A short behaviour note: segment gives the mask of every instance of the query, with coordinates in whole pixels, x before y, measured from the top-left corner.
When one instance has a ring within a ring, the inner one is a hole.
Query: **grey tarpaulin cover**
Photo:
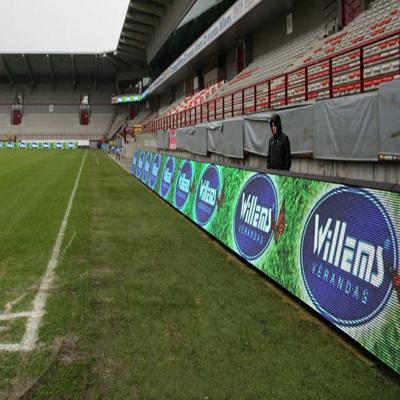
[[[244,150],[251,153],[262,155],[266,155],[268,152],[268,141],[271,134],[269,127],[269,120],[272,115],[272,112],[264,112],[246,116],[244,119]]]
[[[211,152],[218,154],[223,154],[223,125],[222,121],[216,121],[208,124],[207,130],[208,142],[208,151]]]
[[[188,134],[195,128],[191,127],[186,127],[182,128],[178,128],[176,131],[176,149],[179,150],[187,150],[187,140]]]
[[[237,158],[244,158],[244,121],[243,117],[234,118],[228,119],[223,122],[223,154],[228,157]]]
[[[400,80],[396,80],[392,82],[380,85],[378,93],[379,113],[379,153],[385,154],[400,154]]]
[[[314,105],[310,106],[300,107],[279,111],[281,118],[283,132],[289,137],[291,146],[291,154],[308,154],[313,153],[314,119]]]
[[[186,137],[186,149],[190,152],[196,154],[203,155],[207,155],[207,124],[200,124],[195,126],[192,130],[187,132]]]
[[[165,149],[163,150],[169,149],[169,135],[168,131],[164,130],[161,130],[157,132],[157,148],[160,149]]]
[[[314,157],[322,159],[343,160],[359,160],[372,161],[377,160],[378,150],[378,102],[376,93],[370,93],[336,99],[332,99],[316,103],[314,113]]]
[[[288,136],[290,140],[292,154],[308,154],[313,152],[313,111],[314,105],[307,106],[278,111],[281,117],[283,130]],[[268,143],[272,133],[269,125],[269,121],[273,113],[271,112],[262,112],[245,117],[244,128],[244,149],[248,152],[261,155],[267,155],[268,151]]]

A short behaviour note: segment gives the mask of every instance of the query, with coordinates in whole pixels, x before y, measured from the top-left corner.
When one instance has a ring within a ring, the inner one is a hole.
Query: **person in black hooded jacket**
[[[289,171],[291,166],[291,155],[290,142],[288,137],[282,130],[282,126],[280,116],[277,114],[273,114],[270,121],[270,125],[272,133],[272,137],[270,138],[269,143],[267,161],[267,169],[285,170]]]

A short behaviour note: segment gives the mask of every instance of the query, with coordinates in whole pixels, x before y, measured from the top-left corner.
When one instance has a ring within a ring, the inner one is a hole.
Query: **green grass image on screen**
[[[109,399],[195,399],[252,398],[303,399],[326,398],[398,399],[400,392],[398,384],[348,350],[323,324],[292,306],[241,263],[205,237],[201,230],[189,223],[101,152],[89,150],[61,248],[60,258],[40,329],[38,345],[34,351],[27,353],[0,353],[0,398],[8,399],[23,396],[28,399],[95,399],[101,397]],[[29,311],[50,255],[84,152],[80,150],[75,152],[37,151],[0,151],[0,313]],[[26,320],[19,319],[12,323],[0,320],[0,336],[3,343],[20,339]]]
[[[300,269],[299,255],[301,238],[305,220],[313,204],[326,192],[339,187],[334,185],[319,181],[279,176],[272,176],[278,195],[278,208],[284,208],[285,234],[276,238],[267,248],[262,255],[250,262],[257,268],[305,302],[314,309],[320,312],[317,303],[311,299],[305,288]],[[398,318],[399,304],[395,288],[388,295],[391,299],[385,306],[383,312],[371,321],[358,328],[338,326],[345,332],[355,339],[363,346],[394,369],[400,372],[400,350],[397,332],[400,326]],[[234,251],[240,253],[234,238],[235,233],[233,227],[235,208],[239,203],[238,195],[245,183],[256,173],[231,167],[219,166],[219,170],[224,182],[222,193],[222,205],[218,207],[217,212],[210,222],[203,228]],[[191,194],[192,199],[188,202],[192,207],[192,212],[186,208],[184,212],[196,223],[194,197],[199,185],[199,175],[195,175],[194,184],[196,188]],[[399,215],[393,213],[400,200],[400,195],[391,194],[393,206],[388,208],[392,211],[392,218],[394,222],[400,221]],[[203,172],[209,164],[192,161]],[[384,200],[388,195],[381,191],[370,191]],[[170,192],[166,199],[170,204],[175,205]],[[178,174],[175,170],[172,187],[176,185]],[[175,165],[182,165],[185,160],[176,158]],[[358,298],[358,287],[352,296]],[[387,274],[399,273],[399,271],[388,271]],[[330,315],[326,315],[327,320],[331,320]],[[396,233],[400,229],[397,224]],[[396,261],[393,267],[397,268]]]

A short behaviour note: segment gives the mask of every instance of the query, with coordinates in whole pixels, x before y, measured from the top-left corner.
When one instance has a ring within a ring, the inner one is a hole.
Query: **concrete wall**
[[[229,80],[233,79],[237,74],[236,52],[236,48],[233,48],[226,53],[225,61],[226,69],[226,79]]]
[[[324,20],[323,8],[327,2],[326,0],[319,1],[317,0],[302,0],[295,5],[292,11],[293,17],[293,33],[287,36],[286,29],[286,14],[280,16],[266,25],[263,29],[253,35],[253,42],[252,46],[253,50],[253,58],[256,58],[264,54],[281,46],[300,35],[305,33],[323,24]],[[312,20],[310,17],[312,14]]]

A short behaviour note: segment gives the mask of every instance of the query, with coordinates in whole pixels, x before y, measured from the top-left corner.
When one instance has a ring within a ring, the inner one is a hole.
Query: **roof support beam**
[[[130,54],[123,51],[117,51],[116,57],[120,59],[126,63],[132,68],[146,68],[147,65],[146,62],[136,59],[130,55]]]
[[[71,54],[71,64],[73,80],[73,87],[74,91],[76,90],[78,82],[77,81],[77,75],[76,71],[75,58],[73,54]]]
[[[143,65],[146,65],[146,62],[143,57],[135,54],[126,49],[119,47],[117,51],[117,55],[120,56],[120,55],[124,56],[124,58],[132,59],[133,62],[135,62],[139,63]]]
[[[146,57],[145,53],[143,50],[139,49],[136,47],[129,44],[120,43],[117,50],[118,51],[122,50],[132,54],[134,56],[144,61],[145,61]]]
[[[161,17],[166,15],[166,7],[163,5],[150,4],[134,2],[131,2],[130,6],[132,10],[142,12],[146,14],[154,15],[158,17]]]
[[[29,76],[31,88],[33,89],[35,85],[35,81],[34,76],[30,62],[27,55],[23,54],[22,53],[22,58],[24,59],[27,71]]]
[[[98,57],[99,57],[97,54],[93,56],[93,60],[94,64],[93,68],[93,76],[95,89],[97,89],[98,81],[98,66],[99,62]]]
[[[155,3],[157,3],[167,6],[172,4],[173,2],[173,0],[154,0]]]
[[[159,26],[160,18],[155,16],[143,14],[135,13],[129,13],[128,11],[127,18],[127,19],[136,22],[140,24],[144,24],[149,25],[153,27],[157,27]]]
[[[53,61],[50,54],[47,54],[46,56],[48,63],[50,71],[51,78],[53,86],[54,89],[56,85],[56,80],[54,66]]]
[[[111,57],[118,63],[120,64],[122,68],[120,69],[129,69],[133,68],[133,65],[132,65],[128,62],[123,59],[117,54],[118,55],[113,55],[109,57]]]
[[[105,58],[106,58],[113,67],[116,72],[119,72],[122,68],[123,70],[123,66],[119,61],[118,63],[112,55],[107,54]]]
[[[136,40],[142,42],[146,44],[148,43],[150,39],[150,35],[144,34],[145,33],[134,32],[126,30],[123,30],[122,35],[121,33],[121,38],[128,38]]]
[[[128,38],[126,37],[122,37],[120,43],[123,44],[131,45],[131,46],[136,48],[139,49],[145,50],[147,46],[146,43],[133,39]]]
[[[14,78],[10,69],[4,57],[4,55],[0,55],[0,60],[2,64],[8,78],[10,87],[13,87],[14,85]]]
[[[152,26],[150,26],[138,23],[126,22],[125,21],[124,28],[124,29],[131,30],[137,32],[138,32],[149,35],[150,36],[154,35],[155,30],[154,29]]]

